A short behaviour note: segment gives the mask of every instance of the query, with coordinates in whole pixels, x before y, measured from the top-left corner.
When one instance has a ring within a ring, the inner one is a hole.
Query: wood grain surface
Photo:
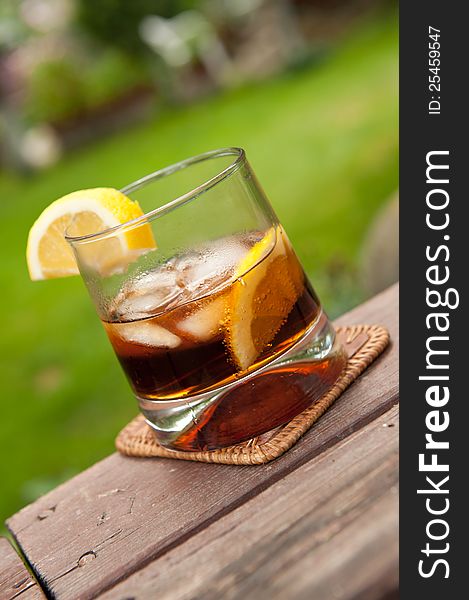
[[[394,407],[384,415],[319,456],[302,466],[255,497],[149,565],[103,595],[99,600],[114,600],[132,598],[139,600],[154,598],[157,590],[158,600],[178,600],[201,597],[208,600],[260,597],[274,599],[307,598],[311,600],[367,598],[379,598],[397,588],[398,454],[398,408]]]
[[[185,541],[266,489],[387,411],[398,401],[397,312],[398,286],[393,287],[338,320],[338,324],[373,323],[385,325],[391,333],[391,346],[336,402],[309,432],[284,456],[268,465],[256,467],[239,467],[186,462],[167,459],[133,459],[114,454],[51,492],[10,518],[7,524],[39,578],[51,594],[60,599],[93,598]]]
[[[11,600],[15,599],[22,600],[40,600],[46,598],[13,547],[7,539],[2,537],[0,540],[0,600]]]

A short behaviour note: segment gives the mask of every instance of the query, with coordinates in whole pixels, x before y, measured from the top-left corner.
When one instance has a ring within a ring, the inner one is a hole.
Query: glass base
[[[154,430],[159,443],[169,449],[189,451],[212,450],[234,445],[265,433],[288,422],[322,396],[337,380],[347,362],[346,354],[336,339],[335,330],[323,313],[306,335],[285,353],[268,364],[238,380],[214,391],[182,399],[159,401],[138,398],[140,409],[149,424]]]

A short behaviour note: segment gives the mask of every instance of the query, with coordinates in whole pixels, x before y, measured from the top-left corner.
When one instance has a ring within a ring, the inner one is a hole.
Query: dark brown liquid
[[[151,399],[166,399],[198,394],[232,381],[238,377],[239,371],[232,358],[221,333],[207,342],[197,342],[186,339],[175,349],[154,348],[129,343],[117,338],[112,339],[113,346],[120,362],[136,394],[140,397]],[[320,309],[311,287],[306,285],[303,292],[296,302],[283,325],[271,343],[252,365],[251,370],[271,357],[281,353],[299,339],[317,317]],[[170,320],[177,319],[177,315],[170,315],[157,319],[159,324]]]
[[[202,291],[205,295],[183,296],[184,302],[169,309],[157,310],[146,318],[128,319],[127,307],[144,306],[153,299],[151,290],[142,295],[134,288],[123,290],[113,318],[104,324],[113,347],[135,393],[140,399],[162,401],[189,398],[234,382],[240,382],[200,413],[194,414],[192,424],[169,444],[175,448],[190,450],[211,449],[232,445],[263,433],[288,421],[321,395],[334,382],[344,365],[343,353],[333,353],[324,360],[292,364],[256,374],[256,370],[286,352],[316,324],[328,324],[317,299],[284,233],[280,229],[274,248],[244,275],[229,279],[226,285],[220,285],[220,276],[210,274]],[[236,251],[242,251],[236,262],[243,264],[243,258],[260,239],[258,234],[235,238]],[[157,284],[175,276],[171,266],[161,268],[155,275]],[[192,259],[183,257],[187,287],[191,289]],[[155,294],[160,294],[161,286],[155,289]],[[238,329],[233,325],[240,322]]]
[[[303,362],[280,367],[256,375],[244,384],[238,386],[227,392],[198,419],[195,425],[183,433],[173,445],[180,450],[210,450],[234,445],[263,434],[290,421],[294,417],[310,406],[324,394],[338,378],[346,363],[345,354],[340,350],[332,352],[326,359],[318,362]]]

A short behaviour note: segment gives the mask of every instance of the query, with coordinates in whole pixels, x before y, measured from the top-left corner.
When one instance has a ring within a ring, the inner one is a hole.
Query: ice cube
[[[153,315],[162,310],[182,293],[181,289],[177,284],[175,271],[167,268],[163,268],[156,270],[147,272],[127,282],[118,295],[114,303],[114,313],[118,318],[126,320],[132,320],[141,319]]]
[[[141,319],[155,314],[161,306],[164,298],[158,294],[146,294],[148,295],[136,296],[130,296],[126,298],[120,303],[119,308],[120,315],[125,317],[127,319]]]
[[[202,248],[196,253],[192,255],[184,257],[177,263],[177,268],[179,272],[179,284],[191,291],[199,290],[209,286],[213,288],[227,281],[234,272],[236,267],[246,252],[246,247],[238,241],[227,238],[223,240],[218,240]]]
[[[127,281],[111,305],[109,312],[112,320],[131,321],[146,318],[200,297],[229,282],[237,266],[247,251],[245,244],[235,238],[225,238],[199,246],[195,251],[177,256],[158,268],[143,273]],[[193,327],[190,320],[188,327]]]
[[[168,330],[156,324],[143,321],[137,321],[129,323],[112,324],[113,333],[126,342],[139,344],[156,348],[175,348],[180,345],[181,341],[179,337]]]
[[[177,289],[177,271],[166,265],[164,267],[156,270],[146,272],[140,275],[128,284],[129,290],[131,294],[140,295],[145,295],[157,293],[160,295],[170,293]]]
[[[187,335],[197,341],[207,341],[216,335],[218,332],[225,313],[225,303],[223,297],[219,297],[213,300],[203,301],[203,306],[197,309],[188,316],[177,323],[177,328],[182,334]]]

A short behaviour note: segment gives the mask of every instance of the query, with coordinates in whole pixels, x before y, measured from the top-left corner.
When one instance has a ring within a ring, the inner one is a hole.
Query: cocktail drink
[[[161,444],[173,449],[192,450],[213,449],[229,446],[262,434],[285,423],[319,398],[336,380],[345,366],[345,355],[287,237],[252,172],[241,149],[227,149],[201,155],[155,173],[123,189],[125,195],[152,209],[141,217],[98,233],[73,236],[73,222],[67,233],[78,264],[108,336],[144,414]]]

